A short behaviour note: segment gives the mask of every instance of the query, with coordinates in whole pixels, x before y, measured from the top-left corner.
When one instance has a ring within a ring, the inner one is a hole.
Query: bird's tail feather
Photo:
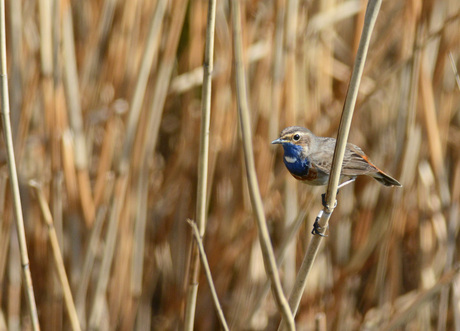
[[[370,174],[370,176],[371,176],[375,179],[382,184],[386,186],[393,186],[402,187],[402,185],[395,179],[381,171],[380,171]]]

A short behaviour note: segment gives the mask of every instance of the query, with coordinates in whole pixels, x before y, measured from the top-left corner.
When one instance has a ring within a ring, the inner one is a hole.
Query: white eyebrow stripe
[[[286,156],[284,157],[287,162],[290,163],[294,163],[296,162],[296,158],[288,156]]]

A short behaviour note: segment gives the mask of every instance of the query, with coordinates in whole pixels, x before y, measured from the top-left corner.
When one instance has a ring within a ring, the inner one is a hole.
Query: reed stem
[[[199,230],[195,222],[189,219],[187,221],[191,227],[193,235],[197,244],[203,267],[211,292],[213,300],[222,328],[226,331],[230,330],[229,329],[218,298],[214,283],[212,277],[211,272],[206,255],[200,234],[199,235]]]
[[[22,273],[24,284],[24,288],[30,313],[32,327],[34,331],[40,330],[39,322],[34,293],[28,255],[22,209],[15,158],[10,117],[7,68],[6,49],[5,9],[5,0],[0,0],[0,68],[1,108],[3,129],[3,133],[7,154],[7,161],[12,193],[14,214],[16,223],[22,269]]]
[[[201,105],[201,123],[200,142],[198,162],[198,178],[197,193],[196,212],[197,226],[201,239],[204,235],[206,226],[207,192],[209,149],[209,137],[211,109],[211,98],[212,76],[214,64],[213,58],[214,52],[214,44],[216,9],[216,0],[209,0],[208,7],[206,34],[206,39],[203,69],[203,81]],[[197,253],[198,247],[193,244],[191,245],[190,278],[189,288],[193,288],[198,286],[199,270],[199,257]],[[194,313],[195,309],[191,310],[187,309],[188,314],[185,317],[185,330],[193,330]],[[196,305],[197,290],[193,289],[190,296],[188,297],[187,306]]]
[[[252,204],[256,218],[265,269],[270,281],[277,307],[283,318],[287,323],[289,330],[295,330],[294,319],[283,291],[269,234],[264,213],[262,201],[257,181],[252,143],[252,138],[250,120],[250,113],[247,95],[247,91],[245,73],[243,61],[243,53],[241,19],[239,1],[236,0],[232,2],[232,21],[234,44],[234,50],[238,111],[246,169],[249,190]]]
[[[345,150],[357,97],[371,36],[381,4],[381,0],[370,0],[366,11],[363,29],[352,73],[340,123],[333,159],[333,161],[326,194],[326,203],[328,207],[324,207],[319,223],[324,233],[328,226],[328,222],[335,207],[336,196],[337,192]],[[323,237],[318,235],[314,235],[309,244],[300,269],[297,275],[293,290],[288,301],[295,317],[305,288],[307,278],[317,254]],[[280,328],[282,330],[283,320]]]

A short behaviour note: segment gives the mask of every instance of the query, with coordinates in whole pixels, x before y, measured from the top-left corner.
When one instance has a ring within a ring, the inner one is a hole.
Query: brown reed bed
[[[7,1],[6,12],[8,77],[13,137],[33,287],[41,330],[60,330],[75,327],[71,298],[82,329],[123,330],[182,330],[189,276],[190,247],[193,239],[187,219],[196,219],[198,166],[203,72],[208,1],[42,1]],[[297,330],[420,329],[460,330],[460,279],[458,274],[460,181],[460,91],[453,67],[460,67],[460,5],[457,0],[418,1],[383,1],[371,41],[348,140],[362,147],[373,161],[404,184],[402,189],[386,189],[367,177],[341,190],[328,232],[309,274],[295,320]],[[320,195],[326,189],[302,185],[289,176],[282,162],[281,151],[269,144],[286,125],[302,125],[321,136],[336,136],[363,22],[366,3],[362,1],[247,1],[240,1],[243,51],[255,168],[264,213],[278,264],[287,237],[289,245],[278,274],[288,297],[309,241],[312,223],[321,207]],[[217,0],[207,185],[206,233],[203,242],[221,308],[230,330],[275,330],[281,318],[272,295],[266,288],[267,281],[247,179],[238,118],[230,2]],[[13,198],[9,188],[6,146],[2,143],[0,182],[0,329],[31,330],[31,318],[21,278],[21,262],[14,220]],[[220,324],[204,273],[200,271],[194,321],[195,330],[219,330]],[[28,186],[31,180],[40,188],[39,194]]]

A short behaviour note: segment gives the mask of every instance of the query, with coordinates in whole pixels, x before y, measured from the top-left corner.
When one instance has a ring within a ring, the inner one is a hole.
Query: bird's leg
[[[337,192],[338,195],[338,190],[343,187],[355,181],[356,179],[356,177],[351,177],[351,178],[338,185]]]
[[[312,235],[318,235],[322,237],[327,237],[327,235],[326,235],[321,232],[323,229],[324,228],[320,226],[319,221],[321,219],[323,212],[323,210],[320,210],[319,214],[317,216],[313,225],[313,228],[311,232]],[[326,228],[327,230],[327,227]]]
[[[355,181],[356,179],[356,177],[351,177],[351,178],[345,181],[338,186],[336,195],[340,194],[339,193],[339,189]],[[326,194],[324,193],[321,195],[322,199],[322,204],[326,209],[330,209],[326,202]],[[334,209],[337,205],[337,201],[336,199],[334,206]]]
[[[323,237],[327,237],[327,235],[324,235],[321,231],[324,229],[320,226],[319,221],[322,218],[323,210],[320,210],[320,212],[316,218],[314,224],[313,223],[313,228],[311,233],[314,235],[319,235]],[[336,195],[338,195],[339,191],[339,189],[355,181],[357,177],[351,177],[351,178],[342,183],[338,186]],[[324,193],[321,195],[322,199],[322,204],[327,210],[331,210],[327,203],[326,200],[326,194]],[[334,209],[337,205],[337,200],[335,200]]]

